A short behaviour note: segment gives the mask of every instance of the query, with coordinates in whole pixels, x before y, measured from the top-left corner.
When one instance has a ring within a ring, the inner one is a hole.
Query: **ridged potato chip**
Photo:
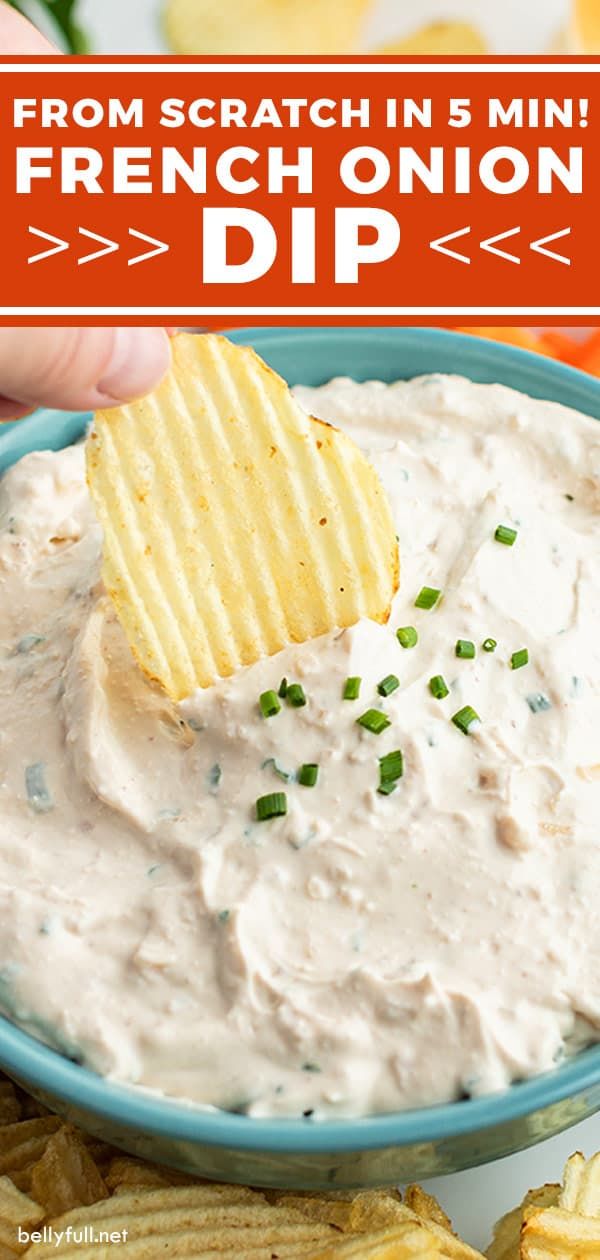
[[[524,1222],[521,1233],[521,1260],[560,1260],[564,1257],[569,1257],[573,1260],[593,1260],[593,1257],[600,1256],[600,1219],[581,1215],[555,1207],[542,1209],[532,1208],[526,1209]]]
[[[580,1213],[584,1216],[600,1217],[600,1153],[587,1160],[581,1153],[577,1152],[568,1160],[564,1170],[563,1185],[557,1205],[567,1211]]]
[[[541,1207],[554,1206],[558,1204],[561,1188],[559,1184],[548,1184],[539,1188],[530,1190],[519,1206],[503,1216],[495,1225],[493,1240],[486,1252],[487,1260],[520,1260],[520,1243],[521,1231],[526,1211],[531,1207]]]
[[[404,37],[395,39],[377,47],[374,52],[379,55],[420,56],[455,56],[484,55],[489,51],[483,37],[475,27],[468,23],[462,22],[441,21],[424,26]]]
[[[140,667],[176,701],[286,647],[358,622],[363,616],[385,623],[398,582],[398,547],[390,507],[376,472],[352,440],[338,430],[305,414],[285,383],[252,350],[215,335],[180,335],[173,340],[173,367],[156,391],[141,402],[98,413],[87,444],[88,482],[104,534],[103,579]]]
[[[345,1238],[315,1252],[310,1256],[310,1260],[439,1260],[442,1254],[434,1237],[423,1225],[407,1223],[394,1227]]]
[[[355,51],[363,17],[370,6],[370,0],[287,0],[240,0],[235,4],[224,5],[220,0],[168,0],[164,21],[167,40],[174,52],[184,54],[263,56],[272,55],[341,55]]]

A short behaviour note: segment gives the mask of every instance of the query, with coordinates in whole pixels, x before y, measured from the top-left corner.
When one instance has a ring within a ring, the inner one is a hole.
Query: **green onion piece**
[[[493,653],[497,646],[497,641],[492,638],[487,638],[483,641],[482,646],[483,650],[488,653]]]
[[[224,909],[218,913],[217,917],[219,922],[224,924],[229,920],[230,916],[230,909]]]
[[[431,678],[429,684],[430,691],[434,698],[441,700],[448,696],[449,692],[449,689],[442,675],[438,675]]]
[[[435,606],[439,599],[441,594],[440,590],[426,586],[423,586],[415,600],[415,607],[426,610],[430,610]]]
[[[37,813],[47,813],[55,807],[52,795],[46,783],[45,764],[41,762],[37,762],[26,767],[25,772],[25,783],[28,802],[31,808]]]
[[[467,705],[457,712],[451,719],[454,725],[466,735],[470,735],[470,729],[474,723],[480,723],[481,719],[475,710],[471,706]]]
[[[496,541],[508,546],[512,546],[516,540],[518,535],[518,531],[510,527],[502,525],[499,525],[495,531],[494,537]]]
[[[287,694],[288,686],[287,678],[283,677],[280,684],[278,691],[278,696],[281,698],[285,698]]]
[[[529,663],[529,653],[527,647],[513,653],[511,657],[511,668],[515,670],[525,666]]]
[[[474,642],[460,639],[456,643],[455,652],[456,656],[461,659],[471,659],[475,658],[476,652]]]
[[[261,769],[272,769],[279,779],[285,782],[289,782],[293,780],[294,776],[292,772],[288,772],[282,767],[279,764],[275,758],[269,758],[261,763]]]
[[[268,690],[260,695],[259,702],[260,709],[263,717],[268,718],[277,714],[282,710],[277,695],[274,690]]]
[[[343,695],[343,700],[355,700],[359,698],[362,679],[360,677],[355,676],[347,678],[344,686]]]
[[[387,796],[393,793],[396,789],[398,785],[397,781],[390,781],[380,784],[377,790],[379,794]]]
[[[401,646],[405,649],[409,649],[415,647],[418,642],[418,631],[412,626],[400,627],[396,632],[397,638]]]
[[[317,783],[319,772],[319,766],[314,763],[306,763],[301,766],[298,772],[298,783],[303,786],[308,787],[314,787]]]
[[[384,713],[379,710],[373,709],[368,709],[356,722],[367,730],[374,734],[379,735],[391,725],[390,719]]]
[[[381,696],[386,697],[390,695],[399,688],[400,684],[399,679],[394,675],[388,675],[379,683],[377,688],[378,692]]]
[[[256,816],[258,821],[264,821],[287,814],[287,798],[285,792],[276,792],[258,798],[256,802]]]
[[[389,783],[394,783],[402,777],[404,772],[404,760],[402,751],[398,749],[387,754],[379,759],[380,781],[380,787]]]
[[[302,685],[298,683],[293,683],[287,686],[286,701],[293,707],[303,707],[308,703]]]
[[[553,707],[551,701],[542,693],[532,693],[525,698],[532,713],[536,714],[542,712],[550,710]]]

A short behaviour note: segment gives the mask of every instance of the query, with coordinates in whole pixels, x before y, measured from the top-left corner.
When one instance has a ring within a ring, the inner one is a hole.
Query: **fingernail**
[[[145,395],[157,385],[168,370],[170,363],[170,344],[164,328],[121,328],[116,330],[111,357],[96,388],[107,404],[132,401]]]

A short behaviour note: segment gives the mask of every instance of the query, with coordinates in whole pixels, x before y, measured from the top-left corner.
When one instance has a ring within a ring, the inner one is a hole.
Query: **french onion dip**
[[[286,650],[175,706],[138,671],[99,577],[102,541],[86,488],[83,447],[27,455],[4,476],[0,496],[0,1006],[9,1019],[103,1075],[189,1100],[255,1115],[361,1115],[495,1091],[548,1068],[600,1033],[600,425],[578,413],[495,386],[477,386],[457,377],[432,376],[389,386],[338,379],[319,389],[296,391],[308,410],[349,430],[377,467],[392,504],[400,542],[401,582],[388,626],[368,622]],[[299,683],[273,716],[262,716],[259,697]],[[259,821],[255,802],[282,793],[287,813]],[[297,778],[304,765],[319,766],[313,787]]]

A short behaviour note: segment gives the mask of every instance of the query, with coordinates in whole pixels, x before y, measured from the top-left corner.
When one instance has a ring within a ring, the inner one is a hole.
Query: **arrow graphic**
[[[32,264],[43,260],[66,250],[69,248],[69,243],[55,236],[37,228],[29,226],[28,230],[30,234],[34,235],[53,244],[53,248],[45,250],[34,255],[28,257],[28,264]]]
[[[445,248],[447,242],[460,238],[469,234],[471,230],[470,226],[451,233],[430,242],[430,248],[446,255],[458,261],[469,264],[472,260],[467,256],[450,249]]]
[[[79,234],[100,243],[105,247],[77,259],[78,265],[82,265],[103,257],[118,250],[119,246],[117,242],[104,237],[91,231],[80,227]]]
[[[485,251],[489,252],[503,259],[517,264],[521,264],[521,259],[517,256],[506,251],[495,248],[496,243],[519,234],[521,230],[520,227],[516,227],[480,242],[480,248]]]
[[[129,229],[129,235],[134,237],[154,246],[155,248],[143,253],[128,260],[128,266],[135,265],[159,255],[169,250],[169,245],[159,240],[134,229]]]
[[[531,250],[547,257],[551,259],[569,266],[572,264],[572,260],[566,256],[545,248],[548,243],[570,235],[571,231],[570,227],[564,229],[532,242],[530,246]]]

